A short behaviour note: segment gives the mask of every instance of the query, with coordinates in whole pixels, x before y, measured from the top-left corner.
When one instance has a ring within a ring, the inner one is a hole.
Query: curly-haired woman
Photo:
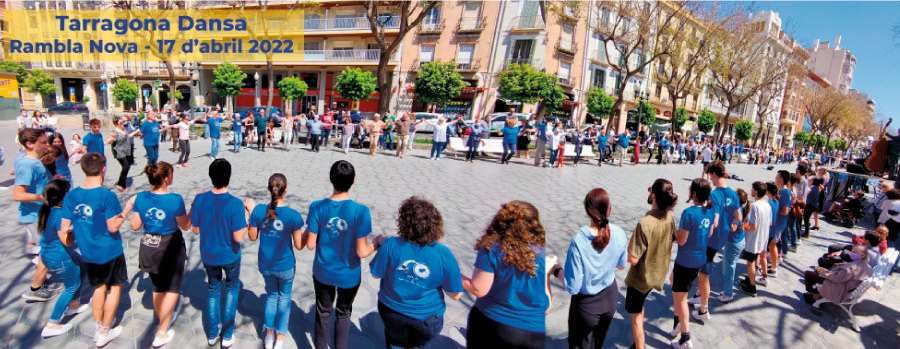
[[[545,256],[545,232],[540,222],[538,211],[532,204],[521,201],[513,201],[503,205],[487,228],[484,234],[475,244],[476,258],[471,279],[463,276],[462,283],[465,290],[478,298],[469,314],[467,329],[467,348],[543,348],[545,332],[545,312],[549,305],[549,292],[546,281]]]
[[[444,294],[455,300],[460,300],[463,291],[459,266],[449,248],[437,242],[444,236],[442,215],[432,203],[419,197],[410,197],[401,204],[397,221],[399,237],[392,237],[384,241],[370,264],[372,276],[381,280],[378,296],[378,312],[384,324],[386,347],[427,347],[429,342],[440,333],[443,325],[443,316],[446,306],[443,298]]]

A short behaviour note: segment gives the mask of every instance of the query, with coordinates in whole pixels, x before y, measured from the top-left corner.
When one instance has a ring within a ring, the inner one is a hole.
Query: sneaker
[[[33,258],[32,257],[31,263],[35,265],[39,264],[40,258],[41,257],[37,256]]]
[[[679,349],[686,349],[693,348],[692,341],[689,339],[683,343],[680,343],[680,339],[676,339],[671,342],[671,344],[672,348]]]
[[[283,340],[281,341],[276,341],[273,349],[283,349]]]
[[[767,278],[763,277],[759,277],[761,278],[757,278],[756,283],[758,285],[766,287],[767,285]]]
[[[777,278],[777,269],[768,269],[767,273],[769,277],[776,278]]]
[[[708,308],[706,313],[700,314],[699,309],[695,309],[691,312],[691,316],[696,320],[701,321],[707,321],[711,319],[711,316]]]
[[[33,291],[29,290],[22,294],[22,298],[28,301],[32,301],[43,302],[48,301],[53,295],[45,283],[42,287],[37,290]]]
[[[103,347],[121,335],[122,329],[121,325],[111,329],[105,334],[98,333],[95,337],[95,343],[98,348]]]
[[[815,298],[814,298],[812,293],[807,293],[809,292],[803,294],[803,296],[804,302],[810,305],[813,305],[815,302]]]
[[[212,338],[208,338],[208,346],[215,346],[218,342],[218,334],[216,337]]]
[[[723,303],[727,303],[726,304],[730,302],[734,299],[733,296],[728,296],[723,293],[717,296],[717,300]]]
[[[39,255],[40,251],[41,250],[40,245],[34,244],[35,245],[26,246],[25,249],[25,254],[30,255]]]
[[[668,334],[670,338],[677,338],[680,333],[680,325],[676,325]]]
[[[224,337],[222,340],[221,345],[223,348],[227,348],[231,347],[234,343],[234,337],[226,339]]]
[[[745,280],[741,280],[740,285],[740,289],[744,292],[751,296],[756,297],[757,295],[757,290],[755,285],[752,285],[744,279]]]
[[[83,304],[76,308],[77,309],[67,308],[65,311],[63,317],[67,317],[77,315],[83,312],[88,310],[91,306],[88,304]]]
[[[169,329],[165,334],[164,336],[160,337],[158,333],[157,334],[154,338],[153,342],[152,343],[152,347],[157,348],[164,346],[173,340],[174,338],[175,333],[173,329]]]
[[[264,340],[264,348],[267,349],[272,349],[274,344],[275,338],[274,332],[269,333],[266,329],[266,334]]]
[[[41,333],[42,338],[48,338],[64,334],[71,330],[73,326],[71,323],[63,324],[56,323],[55,326],[50,327],[52,323],[48,323],[43,329]]]
[[[700,296],[696,296],[689,299],[688,300],[688,304],[693,305],[697,305],[701,304],[701,298]]]

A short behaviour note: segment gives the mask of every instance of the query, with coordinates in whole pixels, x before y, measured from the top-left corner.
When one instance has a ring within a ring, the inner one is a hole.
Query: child
[[[560,136],[558,140],[559,140],[558,151],[558,155],[556,159],[557,162],[556,167],[561,169],[564,165],[565,142],[565,138],[564,136]]]
[[[73,164],[79,164],[80,160],[83,155],[79,150],[81,148],[82,140],[81,136],[77,133],[74,133],[70,141],[69,146],[69,151],[68,149],[69,154],[72,154],[72,158]]]
[[[327,348],[330,337],[331,312],[335,307],[336,315],[333,349],[344,349],[348,347],[348,334],[353,301],[359,288],[361,275],[360,260],[372,254],[376,248],[365,238],[372,232],[372,226],[369,208],[356,202],[350,198],[349,191],[355,180],[355,169],[349,162],[341,160],[334,163],[330,170],[330,180],[334,189],[330,197],[313,202],[310,206],[307,229],[304,233],[308,249],[316,251],[313,266],[313,278],[316,301],[316,313],[314,337],[315,348]]]
[[[51,271],[62,278],[64,289],[60,294],[51,313],[49,321],[42,330],[41,337],[47,338],[67,333],[73,326],[72,322],[61,324],[62,318],[76,315],[88,309],[88,305],[82,305],[79,300],[75,297],[79,290],[83,290],[81,283],[82,268],[75,261],[59,239],[59,230],[62,212],[62,202],[69,189],[69,183],[62,179],[54,179],[45,186],[44,195],[47,199],[46,203],[41,207],[38,220],[38,229],[42,232],[41,245],[41,258]]]
[[[282,349],[284,336],[287,332],[290,313],[292,288],[295,271],[295,259],[292,245],[299,250],[303,250],[302,229],[304,222],[301,214],[285,204],[284,199],[287,189],[286,177],[280,173],[275,173],[269,179],[268,184],[271,200],[268,204],[259,204],[252,211],[249,221],[249,237],[251,241],[260,240],[258,258],[259,268],[264,279],[267,296],[265,309],[264,326],[266,332],[264,349]]]
[[[767,246],[764,250],[760,252],[758,259],[759,270],[761,275],[756,284],[763,286],[767,286],[767,279],[769,275],[769,257],[773,258],[773,267],[777,262],[777,254],[771,254],[767,253],[769,246],[774,246],[778,242],[772,240],[780,238],[780,232],[775,230],[778,228],[776,222],[778,213],[780,210],[780,204],[778,198],[778,189],[776,183],[772,182],[766,182],[767,194],[766,198],[772,213],[772,218],[770,227],[766,241],[767,241]]]
[[[756,282],[756,271],[757,259],[760,253],[766,249],[772,214],[770,205],[765,199],[767,188],[765,183],[758,181],[753,183],[751,192],[755,200],[750,206],[750,210],[743,225],[746,237],[746,245],[741,257],[747,261],[747,278],[743,279],[740,283],[741,290],[750,295],[755,297],[757,295]]]
[[[823,179],[818,177],[814,177],[808,191],[806,198],[806,206],[804,212],[803,219],[804,231],[801,237],[808,238],[810,229],[810,219],[813,214],[817,214],[819,212],[823,194],[822,196]]]
[[[231,165],[226,159],[216,159],[209,166],[209,175],[213,188],[209,191],[197,195],[192,205],[190,214],[193,233],[200,236],[199,249],[209,285],[206,313],[210,324],[206,332],[209,346],[214,346],[221,335],[221,347],[230,347],[234,342],[235,316],[240,288],[240,247],[247,230],[247,215],[254,204],[251,199],[242,204],[241,200],[227,192],[231,174]],[[221,293],[223,286],[223,273],[226,293],[224,308],[224,317],[220,319]]]
[[[556,160],[558,156],[559,143],[559,130],[555,129],[547,135],[547,144],[550,150],[550,155],[548,161],[549,164],[544,166],[554,166]]]
[[[121,296],[121,284],[127,281],[126,261],[123,252],[123,245],[119,230],[131,208],[129,203],[123,210],[115,194],[102,186],[106,170],[106,159],[99,153],[89,152],[82,158],[81,167],[87,177],[81,186],[71,190],[63,201],[59,237],[66,246],[70,246],[73,240],[70,234],[74,233],[74,240],[78,244],[90,284],[95,287],[92,299],[93,316],[96,324],[95,339],[96,346],[103,347],[121,334],[123,327],[119,326],[111,329]]]

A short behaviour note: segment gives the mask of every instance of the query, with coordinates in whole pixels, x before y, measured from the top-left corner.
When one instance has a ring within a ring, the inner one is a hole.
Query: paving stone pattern
[[[329,146],[317,154],[295,145],[289,151],[268,148],[265,154],[249,148],[236,155],[225,144],[220,155],[232,162],[234,171],[230,189],[236,195],[267,201],[266,180],[272,172],[286,173],[289,183],[288,204],[306,214],[310,203],[331,193],[327,170],[334,161],[345,159],[353,163],[358,174],[351,196],[371,208],[375,233],[394,234],[399,202],[415,194],[433,201],[444,215],[446,235],[442,241],[455,253],[464,274],[471,274],[474,257],[473,244],[501,204],[514,199],[530,201],[540,210],[542,222],[547,232],[547,250],[563,259],[572,235],[588,221],[582,207],[583,196],[590,188],[603,187],[610,192],[613,208],[611,221],[628,231],[647,210],[646,189],[656,177],[669,178],[682,198],[686,198],[689,181],[701,173],[699,165],[648,165],[619,167],[588,165],[560,169],[534,168],[529,161],[515,159],[510,165],[498,165],[495,157],[472,164],[453,159],[451,152],[441,161],[428,160],[426,150],[417,150],[403,160],[381,153],[372,159],[357,149],[346,155]],[[814,311],[801,300],[801,276],[830,243],[849,241],[849,233],[859,234],[861,229],[846,230],[823,222],[823,229],[804,241],[798,254],[790,254],[777,279],[771,279],[768,287],[760,287],[760,297],[739,296],[727,306],[711,300],[712,319],[705,324],[692,322],[691,332],[696,348],[896,348],[900,323],[900,278],[893,276],[881,291],[872,291],[855,309],[863,332],[853,333],[840,310],[830,305]],[[92,348],[93,321],[88,312],[74,318],[75,330],[53,339],[40,339],[41,327],[46,323],[54,303],[25,303],[19,295],[27,289],[35,268],[22,253],[24,238],[16,223],[17,207],[11,200],[11,189],[0,190],[0,208],[2,237],[0,271],[0,339],[8,348]],[[126,331],[107,348],[149,348],[155,327],[149,278],[138,270],[137,252],[139,233],[122,228],[129,275],[117,318]],[[206,303],[206,285],[195,236],[186,237],[189,259],[179,316],[173,326],[177,336],[168,348],[205,348],[203,309]],[[247,242],[243,247],[241,280],[243,285],[239,300],[235,348],[260,348],[264,302],[264,283],[257,267],[257,242]],[[311,348],[314,317],[314,298],[311,275],[312,251],[297,252],[297,266],[287,347]],[[377,311],[377,281],[369,276],[367,259],[363,265],[362,284],[354,305],[350,337],[350,348],[383,348],[383,326]],[[192,140],[191,168],[177,170],[172,190],[182,194],[189,205],[197,193],[210,187],[207,175],[209,141]],[[667,331],[672,327],[671,292],[667,285],[664,293],[653,292],[647,299],[647,343],[652,348],[668,347]],[[467,295],[457,302],[449,299],[443,331],[434,342],[436,348],[464,348],[467,314],[475,299]],[[547,317],[547,348],[566,348],[568,296],[555,280],[552,286],[554,299]],[[619,307],[604,346],[622,348],[631,345],[630,325],[623,307],[625,270],[616,273],[620,288]],[[0,170],[0,180],[8,187],[15,147],[13,143],[15,128],[12,122],[0,122],[0,142],[7,150],[7,162]],[[734,187],[749,187],[753,180],[773,180],[775,172],[757,166],[733,165],[728,169],[747,181],[730,183]],[[132,168],[133,188],[120,200],[149,187],[141,171],[144,151],[138,140],[136,166]],[[113,186],[120,166],[111,158],[107,175],[107,186]],[[174,162],[178,156],[164,147],[160,160]],[[84,177],[78,167],[72,169],[77,183]],[[720,273],[713,273],[713,285],[722,283]],[[676,215],[687,205],[679,203]],[[76,130],[63,130],[68,137]]]

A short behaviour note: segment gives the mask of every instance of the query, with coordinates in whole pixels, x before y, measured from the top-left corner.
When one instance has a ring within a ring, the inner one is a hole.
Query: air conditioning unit
[[[669,101],[669,100],[668,96],[663,96],[662,98],[662,102],[665,103]]]

